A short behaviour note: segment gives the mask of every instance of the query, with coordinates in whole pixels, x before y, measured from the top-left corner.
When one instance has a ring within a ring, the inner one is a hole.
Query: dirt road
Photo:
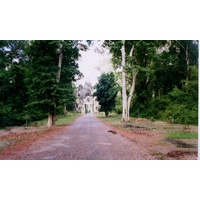
[[[59,133],[48,138],[44,138],[33,143],[26,149],[21,154],[16,157],[16,159],[20,159],[27,160],[25,159],[36,160],[97,160],[129,160],[154,159],[145,149],[140,147],[135,143],[129,140],[118,133],[113,132],[113,127],[110,126],[103,123],[98,119],[94,116],[90,114],[85,115],[80,117],[73,123],[69,126],[63,128]]]

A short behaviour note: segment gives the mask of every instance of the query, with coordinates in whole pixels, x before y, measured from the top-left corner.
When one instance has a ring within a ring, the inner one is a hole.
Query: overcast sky
[[[94,50],[97,48],[101,48],[102,41],[96,42],[98,41],[94,41],[94,43],[86,52],[82,51],[81,53],[81,57],[79,60],[79,70],[84,74],[84,78],[80,80],[76,83],[76,85],[83,84],[86,82],[84,81],[88,81],[94,86],[98,81],[98,79],[97,79],[101,74],[103,72],[107,72],[111,70],[112,68],[112,66],[110,62],[111,55],[110,55],[108,50],[106,49],[104,49],[104,53],[102,53],[102,54]]]

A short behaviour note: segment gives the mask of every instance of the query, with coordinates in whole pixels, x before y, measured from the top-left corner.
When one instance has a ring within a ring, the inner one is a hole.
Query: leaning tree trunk
[[[63,47],[64,46],[60,45],[59,53],[59,57],[58,66],[59,68],[57,72],[57,76],[56,80],[57,84],[59,84],[61,75],[62,57],[63,59]],[[56,103],[54,103],[54,108],[53,112],[50,112],[48,116],[48,120],[47,125],[48,128],[51,128],[52,125],[55,125],[56,119],[55,109],[56,107]],[[56,94],[56,90],[55,89],[54,94]]]
[[[136,81],[136,78],[138,71],[134,69],[133,71],[132,84],[129,95],[128,100],[128,106],[127,104],[128,109],[126,110],[128,110],[127,114],[128,112],[128,118],[127,116],[128,119],[127,120],[129,121],[129,117],[130,109],[131,101],[134,93]]]
[[[134,93],[136,81],[136,78],[138,71],[139,70],[133,69],[132,80],[132,84],[130,89],[129,96],[127,102],[128,100],[127,105],[127,121],[131,120],[130,119],[129,114],[130,116],[130,108],[132,97]],[[130,51],[129,56],[132,57],[133,55],[133,54],[135,47],[134,42]]]

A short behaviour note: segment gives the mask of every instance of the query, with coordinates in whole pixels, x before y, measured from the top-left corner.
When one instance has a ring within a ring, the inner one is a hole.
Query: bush
[[[176,123],[188,125],[191,124],[198,125],[198,98],[191,92],[189,93],[186,91],[179,90],[176,86],[173,90],[166,95],[161,97],[157,97],[153,99],[152,98],[148,98],[145,103],[140,102],[138,97],[135,98],[132,105],[131,110],[130,116],[135,117],[140,117],[152,119],[159,119],[170,122],[171,123]]]
[[[198,112],[194,107],[192,110],[188,109],[186,105],[182,104],[176,104],[168,106],[166,110],[165,110],[161,116],[161,119],[172,123],[176,123],[188,125],[191,124],[198,125]]]

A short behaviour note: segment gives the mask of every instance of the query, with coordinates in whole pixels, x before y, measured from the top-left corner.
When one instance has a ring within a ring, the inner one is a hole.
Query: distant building
[[[94,91],[93,92],[93,88],[90,82],[85,82],[84,86],[81,84],[78,86],[77,91],[76,109],[77,112],[85,114],[88,113],[97,113],[100,107],[98,102],[96,101],[96,97],[94,97],[92,96]]]

